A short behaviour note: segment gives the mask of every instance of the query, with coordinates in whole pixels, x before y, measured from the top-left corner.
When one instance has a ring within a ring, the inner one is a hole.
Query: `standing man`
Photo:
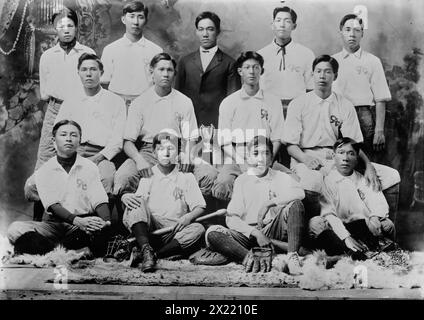
[[[78,23],[77,14],[71,9],[66,8],[52,15],[52,22],[57,32],[59,42],[53,47],[45,51],[40,58],[39,76],[40,74],[40,91],[41,99],[47,101],[47,107],[42,127],[35,171],[45,162],[55,155],[55,150],[51,133],[54,122],[63,101],[70,96],[74,96],[83,93],[82,85],[77,73],[77,66],[79,57],[84,53],[89,53],[96,54],[93,50],[79,43],[76,38]]]
[[[200,41],[200,49],[181,58],[178,65],[175,88],[192,99],[198,124],[208,126],[213,124],[216,129],[218,125],[218,112],[221,101],[227,96],[240,88],[240,81],[234,63],[234,59],[229,56],[218,48],[217,43],[217,38],[220,32],[220,19],[215,13],[206,11],[198,15],[195,21],[196,33]]]
[[[377,152],[382,151],[385,146],[384,124],[385,120],[386,102],[391,100],[391,96],[382,64],[379,58],[364,50],[360,46],[360,42],[364,35],[363,24],[362,20],[354,14],[348,14],[341,19],[340,26],[340,33],[343,43],[343,47],[342,51],[334,55],[340,66],[338,79],[335,83],[335,91],[339,91],[343,95],[355,106],[364,139],[364,143],[363,148],[365,152],[371,159],[375,158]]]
[[[113,92],[118,94],[125,99],[127,106],[138,96],[149,87],[152,85],[149,70],[149,64],[152,58],[157,54],[163,51],[161,47],[146,39],[143,34],[143,31],[148,19],[148,8],[141,1],[132,1],[124,5],[121,20],[125,27],[126,31],[123,37],[106,46],[101,57],[105,71],[102,76],[101,81],[103,85]]]
[[[264,90],[272,93],[280,98],[283,105],[284,115],[286,115],[287,106],[291,100],[304,93],[313,90],[312,74],[311,71],[312,63],[315,57],[313,52],[308,48],[292,40],[292,32],[296,29],[297,15],[295,11],[288,6],[275,8],[273,14],[273,21],[271,24],[274,35],[272,43],[257,52],[264,57],[265,62],[264,67],[264,73],[261,78],[261,86]]]

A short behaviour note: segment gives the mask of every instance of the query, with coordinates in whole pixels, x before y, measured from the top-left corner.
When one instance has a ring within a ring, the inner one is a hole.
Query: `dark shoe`
[[[149,244],[145,244],[142,248],[141,250],[143,261],[141,268],[142,272],[151,272],[155,271],[156,262],[157,260],[155,252]]]
[[[143,262],[143,256],[140,249],[137,247],[133,247],[132,252],[131,250],[130,263],[130,267],[134,267],[134,268],[138,266],[139,264]]]

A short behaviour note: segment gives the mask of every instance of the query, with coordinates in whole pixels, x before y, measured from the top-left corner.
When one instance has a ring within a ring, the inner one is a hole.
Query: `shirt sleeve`
[[[291,101],[288,106],[286,119],[284,124],[283,137],[283,142],[287,144],[299,145],[301,137],[302,130],[301,113],[301,100],[297,99]]]
[[[255,228],[251,226],[244,221],[245,216],[247,212],[245,205],[244,197],[243,193],[241,179],[237,178],[234,183],[233,194],[227,209],[228,215],[227,213],[226,222],[227,226],[231,229],[240,232],[248,238],[250,237],[251,233]]]
[[[227,145],[232,143],[232,124],[234,112],[234,106],[230,103],[228,103],[228,97],[222,101],[222,102],[219,108],[218,129],[218,143],[223,146]]]
[[[113,70],[113,62],[112,51],[110,47],[106,46],[103,51],[103,53],[101,59],[102,62],[104,67],[104,71],[102,76],[101,77],[101,83],[108,83],[111,81]]]
[[[284,127],[284,120],[283,109],[281,106],[281,102],[277,99],[273,99],[272,102],[273,102],[273,106],[272,107],[274,111],[270,120],[270,124],[271,130],[270,137],[271,141],[283,141]]]
[[[277,177],[275,187],[277,197],[274,200],[277,205],[285,205],[295,200],[303,200],[305,197],[304,189],[302,188],[300,184],[288,175],[280,171],[276,171]]]
[[[382,64],[380,60],[381,59],[376,58],[375,64],[373,72],[371,76],[371,89],[374,95],[374,98],[375,102],[388,101],[392,100],[391,99],[391,95],[387,82]]]
[[[377,192],[367,185],[364,177],[361,178],[358,188],[364,196],[363,200],[370,213],[370,217],[373,216],[377,216],[381,218],[388,218],[389,212],[389,207],[386,199],[382,191]]]
[[[328,182],[327,184],[324,179],[323,189],[322,190],[322,194],[320,198],[321,214],[330,225],[332,229],[338,237],[342,240],[350,236],[350,234],[345,227],[341,219],[337,215],[337,208],[335,202],[336,197],[335,190],[328,186]]]
[[[196,140],[199,136],[197,122],[192,101],[188,97],[188,101],[186,103],[186,109],[182,120],[181,127],[181,134],[184,139],[189,140]]]
[[[341,103],[345,104],[344,109],[348,110],[346,114],[346,117],[342,124],[341,129],[341,131],[344,137],[349,137],[359,143],[363,142],[363,136],[361,130],[360,125],[355,108],[351,102],[344,98],[343,97]]]
[[[314,53],[310,50],[309,49],[307,56],[307,61],[305,67],[304,77],[305,81],[305,86],[307,90],[313,90],[314,88],[313,78],[312,65],[315,58],[315,57]]]
[[[206,203],[201,192],[196,180],[193,174],[191,173],[185,173],[184,175],[186,179],[185,198],[187,204],[190,211],[194,211],[194,208],[199,207],[206,208]]]
[[[40,89],[40,96],[42,100],[46,100],[49,98],[48,87],[48,80],[49,74],[48,63],[46,60],[46,52],[41,55],[39,66]]]
[[[142,111],[141,113],[140,108],[140,103],[138,98],[133,101],[128,109],[128,116],[125,123],[124,140],[128,140],[134,142],[136,141],[140,134],[144,123]]]
[[[108,203],[109,200],[106,192],[101,182],[100,174],[99,170],[97,166],[93,164],[92,170],[92,174],[88,187],[89,197],[91,205],[93,211],[95,210],[97,206],[103,203]]]
[[[126,116],[126,107],[123,99],[116,97],[116,111],[114,115],[113,122],[113,127],[111,128],[112,134],[110,140],[106,144],[105,148],[99,153],[103,154],[109,161],[113,158],[122,150],[123,142],[123,137],[125,128]]]
[[[44,208],[48,208],[52,205],[57,203],[61,203],[62,195],[61,188],[58,188],[52,181],[52,173],[48,168],[49,163],[46,163],[35,172],[35,181],[37,189],[39,196]]]
[[[69,120],[73,120],[72,117],[72,110],[73,104],[68,99],[63,102],[55,119],[54,124],[58,123],[60,121],[65,119]]]

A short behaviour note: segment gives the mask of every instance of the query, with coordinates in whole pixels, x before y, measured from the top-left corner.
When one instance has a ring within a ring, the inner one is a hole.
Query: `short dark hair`
[[[197,30],[198,26],[198,25],[201,20],[205,19],[209,19],[213,22],[218,33],[221,31],[220,24],[221,26],[221,21],[218,15],[213,12],[208,11],[204,11],[197,16],[195,20],[195,26]]]
[[[153,151],[156,149],[157,145],[161,144],[163,140],[167,140],[174,144],[178,151],[179,154],[181,147],[182,142],[181,138],[170,132],[162,131],[161,131],[153,137],[152,147]]]
[[[94,54],[88,53],[84,53],[79,57],[78,62],[77,69],[78,71],[83,61],[88,60],[93,60],[97,62],[99,67],[100,71],[103,72],[104,67],[102,62],[98,56]]]
[[[357,20],[360,24],[363,29],[363,22],[361,18],[354,14],[347,14],[341,19],[339,27],[341,31],[342,30],[346,22],[347,21],[353,19]]]
[[[252,140],[248,142],[247,147],[247,151],[250,151],[252,148],[257,147],[264,144],[271,154],[273,154],[273,146],[272,142],[268,137],[261,135],[256,135]]]
[[[126,13],[130,13],[143,11],[144,14],[147,21],[148,15],[148,7],[144,5],[144,3],[140,1],[132,1],[124,5],[122,12],[123,17],[124,15],[125,17]]]
[[[264,60],[264,59],[261,55],[254,51],[246,51],[241,53],[236,62],[236,66],[239,68],[241,68],[244,62],[250,59],[253,59],[257,61],[260,65],[263,70]]]
[[[333,146],[333,150],[334,152],[340,147],[347,144],[351,144],[358,156],[361,149],[360,146],[361,144],[356,142],[356,141],[349,137],[343,137],[341,138],[340,138],[335,142]]]
[[[279,12],[288,12],[290,15],[293,22],[294,23],[296,23],[297,20],[297,16],[296,12],[292,9],[286,6],[282,7],[278,7],[274,9],[273,14],[273,19],[275,19],[275,18]]]
[[[52,133],[53,137],[55,137],[58,130],[61,126],[70,124],[71,125],[75,126],[78,130],[81,138],[82,134],[82,130],[80,125],[76,122],[72,120],[65,119],[58,122],[53,126]]]
[[[323,54],[325,55],[321,55],[315,58],[312,65],[312,71],[314,71],[317,64],[318,64],[321,62],[329,62],[332,68],[333,72],[333,73],[337,74],[338,73],[339,65],[336,59],[330,56],[331,55]]]
[[[154,69],[158,62],[162,60],[171,61],[173,65],[173,66],[175,70],[177,65],[176,62],[168,53],[163,52],[158,54],[153,57],[150,63],[150,68]]]
[[[54,24],[56,19],[66,17],[70,19],[74,22],[76,28],[77,26],[78,28],[78,17],[77,13],[73,10],[66,7],[63,7],[62,9],[52,14],[51,21],[54,26]]]

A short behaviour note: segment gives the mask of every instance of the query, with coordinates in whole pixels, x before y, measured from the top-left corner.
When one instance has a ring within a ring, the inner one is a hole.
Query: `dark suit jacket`
[[[218,49],[204,73],[203,71],[199,49],[181,58],[178,64],[176,77],[175,88],[192,99],[198,124],[197,126],[213,124],[217,129],[218,121],[219,105],[226,96],[236,91],[241,88],[240,79],[235,64],[235,60],[223,52],[218,47]]]

